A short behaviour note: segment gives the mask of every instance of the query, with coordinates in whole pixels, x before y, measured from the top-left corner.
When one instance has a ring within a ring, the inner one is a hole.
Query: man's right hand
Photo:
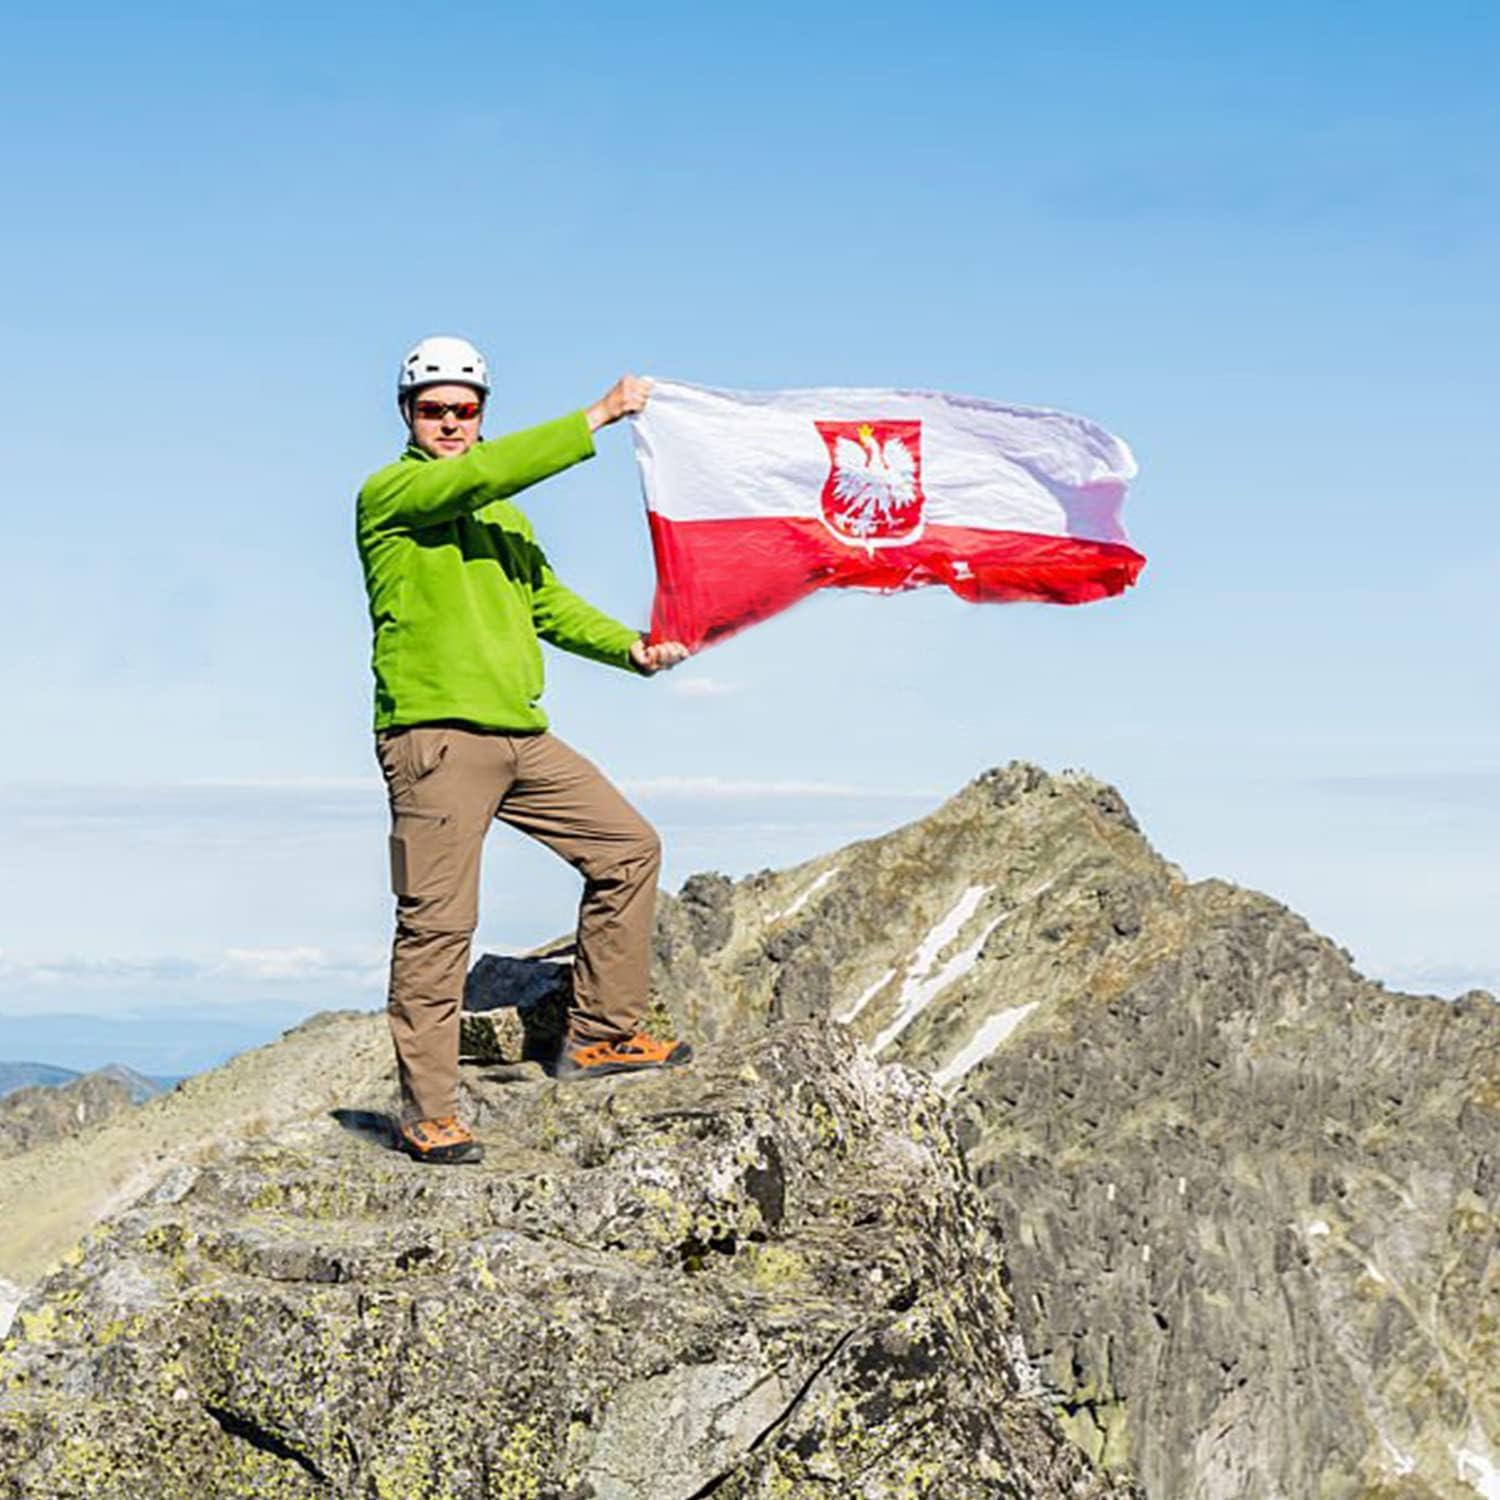
[[[653,383],[647,378],[626,374],[599,400],[587,409],[586,415],[590,428],[594,431],[644,409]]]

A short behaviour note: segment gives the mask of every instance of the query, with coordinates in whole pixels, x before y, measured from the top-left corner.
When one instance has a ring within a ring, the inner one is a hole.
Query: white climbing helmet
[[[486,364],[480,352],[467,340],[451,336],[433,336],[422,340],[403,358],[398,378],[398,401],[426,386],[451,383],[467,385],[486,395],[490,389]]]

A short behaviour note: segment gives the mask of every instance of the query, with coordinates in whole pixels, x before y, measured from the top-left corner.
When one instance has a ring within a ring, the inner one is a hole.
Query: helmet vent
[[[404,361],[398,381],[398,393],[405,393],[425,384],[438,384],[451,379],[471,385],[483,395],[489,391],[489,380],[484,356],[465,340],[447,336],[435,336],[424,340],[409,352]]]

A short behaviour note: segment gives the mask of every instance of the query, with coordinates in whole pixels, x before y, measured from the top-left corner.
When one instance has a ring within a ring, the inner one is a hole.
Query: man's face
[[[413,443],[435,459],[464,453],[478,440],[483,414],[483,396],[476,389],[460,384],[445,384],[424,387],[407,399],[408,424]]]

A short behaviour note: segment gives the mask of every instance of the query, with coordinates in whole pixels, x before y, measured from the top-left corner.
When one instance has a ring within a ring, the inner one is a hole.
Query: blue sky
[[[1500,523],[1492,437],[1500,328],[1494,291],[1500,136],[1493,85],[1500,11],[1480,5],[1142,5],[552,8],[255,5],[35,8],[0,22],[0,162],[5,176],[0,412],[8,440],[0,576],[14,623],[2,649],[9,712],[0,775],[0,1055],[77,1061],[93,1016],[148,1017],[156,1038],[211,1020],[252,1032],[329,1004],[376,1004],[387,922],[382,809],[370,748],[367,620],[350,535],[353,490],[401,445],[389,394],[397,358],[425,332],[460,331],[482,344],[497,375],[492,432],[584,405],[626,368],[721,386],[900,383],[1078,410],[1127,437],[1143,466],[1125,517],[1150,566],[1130,596],[1081,610],[970,608],[945,595],[819,597],[650,685],[554,656],[549,701],[556,727],[630,786],[667,835],[668,875],[782,864],[919,815],[984,767],[1019,755],[1119,783],[1159,848],[1194,876],[1219,875],[1271,891],[1350,948],[1368,973],[1439,992],[1500,983]],[[651,569],[627,433],[611,431],[597,460],[532,492],[526,505],[563,578],[624,619],[646,619]],[[573,877],[501,830],[489,846],[482,940],[519,945],[569,927]]]

